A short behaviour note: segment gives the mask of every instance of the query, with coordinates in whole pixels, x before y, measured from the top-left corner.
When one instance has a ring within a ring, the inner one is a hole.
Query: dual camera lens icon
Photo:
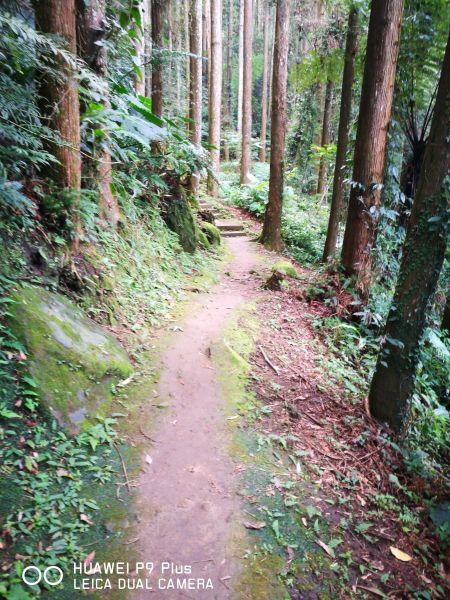
[[[60,584],[63,578],[63,572],[59,566],[52,566],[46,567],[44,570],[32,565],[25,568],[22,573],[22,580],[28,585],[36,585],[40,583],[42,579],[48,586],[56,586]]]

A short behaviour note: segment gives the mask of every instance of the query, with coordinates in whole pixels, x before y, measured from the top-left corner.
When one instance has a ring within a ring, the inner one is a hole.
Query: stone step
[[[244,237],[246,236],[246,232],[242,230],[235,230],[233,231],[227,230],[223,231],[221,231],[221,235],[223,238],[232,237]]]
[[[237,231],[241,231],[243,230],[243,226],[241,222],[236,220],[216,220],[216,226],[222,231],[227,231],[232,230]]]

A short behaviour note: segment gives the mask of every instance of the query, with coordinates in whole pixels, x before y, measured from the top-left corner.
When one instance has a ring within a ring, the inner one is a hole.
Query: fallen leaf
[[[124,387],[128,385],[133,379],[134,378],[134,374],[132,374],[132,375],[117,384],[117,387]]]
[[[95,554],[95,550],[85,557],[85,558],[83,562],[84,566],[86,566],[90,564],[94,558],[96,553]]]
[[[319,539],[315,539],[316,543],[331,557],[334,558],[335,556],[335,554],[333,550],[329,546]]]
[[[393,555],[399,560],[403,562],[408,562],[412,560],[414,558],[409,555],[401,550],[393,546],[390,546],[390,550]]]
[[[58,468],[56,471],[56,475],[60,477],[71,477],[70,473],[65,469],[61,468]]]
[[[261,521],[252,522],[246,521],[243,524],[247,529],[258,530],[263,528],[266,527],[266,523]]]
[[[94,524],[93,523],[86,514],[81,513],[80,516],[80,520],[90,525]]]

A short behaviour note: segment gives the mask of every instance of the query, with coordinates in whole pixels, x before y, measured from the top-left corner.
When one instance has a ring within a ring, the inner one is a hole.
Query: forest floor
[[[403,468],[400,456],[384,430],[367,416],[363,400],[348,392],[344,379],[312,323],[326,308],[320,302],[309,302],[303,294],[311,273],[297,265],[298,278],[288,278],[287,286],[276,292],[262,287],[279,258],[246,238],[227,239],[228,254],[218,284],[194,298],[185,317],[172,324],[162,352],[157,402],[166,409],[151,431],[137,488],[137,511],[140,516],[134,547],[142,560],[155,562],[151,591],[133,592],[132,598],[259,599],[381,597],[444,597],[439,549],[426,524],[416,517],[424,508]],[[170,589],[185,578],[194,578],[194,589]],[[214,589],[201,590],[210,577]],[[247,222],[248,232],[258,230],[254,222]]]

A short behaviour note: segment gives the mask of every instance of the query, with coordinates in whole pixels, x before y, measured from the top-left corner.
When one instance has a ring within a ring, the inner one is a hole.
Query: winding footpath
[[[235,493],[237,478],[237,466],[228,452],[230,436],[224,409],[225,401],[211,358],[211,346],[220,336],[235,311],[258,294],[258,286],[248,273],[257,266],[260,258],[254,245],[245,237],[233,237],[226,240],[233,257],[220,281],[209,292],[200,294],[190,307],[190,314],[173,333],[162,359],[163,368],[159,385],[160,401],[167,401],[170,407],[154,435],[156,444],[149,451],[150,458],[141,477],[139,488],[138,510],[142,515],[139,533],[138,550],[142,560],[154,562],[154,570],[150,578],[153,589],[133,592],[132,599],[155,598],[175,600],[188,598],[215,600],[231,598],[234,581],[239,572],[239,557],[233,556],[231,538],[234,523],[241,520],[239,500]],[[172,590],[172,585],[183,579],[193,579],[194,589]]]

